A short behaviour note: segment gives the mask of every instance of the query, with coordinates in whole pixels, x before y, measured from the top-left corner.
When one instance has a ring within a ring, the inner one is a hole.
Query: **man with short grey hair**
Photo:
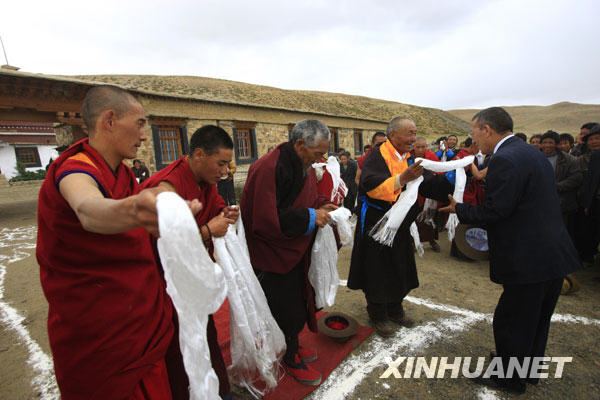
[[[372,325],[378,334],[385,337],[394,336],[398,324],[408,324],[404,317],[403,299],[410,291],[418,286],[418,281],[412,239],[408,229],[420,211],[417,202],[413,204],[397,232],[391,248],[377,242],[368,234],[372,228],[386,213],[398,199],[406,184],[422,175],[424,169],[417,163],[412,163],[410,154],[416,140],[416,125],[411,119],[404,117],[396,117],[390,121],[387,130],[387,140],[373,147],[363,164],[358,191],[360,210],[355,232],[355,236],[348,282],[349,289],[360,289],[364,292],[367,304],[367,311]],[[434,175],[419,185],[419,193],[425,197],[443,201],[451,190],[450,184],[443,175]]]
[[[317,332],[316,325],[314,295],[307,276],[310,260],[310,253],[317,227],[323,227],[330,219],[328,212],[336,208],[328,199],[318,194],[316,173],[311,165],[328,151],[330,134],[326,125],[317,120],[303,120],[295,125],[289,142],[281,144],[251,165],[243,192],[240,205],[251,261],[265,294],[273,316],[284,333],[287,347],[284,362],[288,373],[303,384],[317,386],[321,381],[321,374],[305,363],[315,360],[317,355],[314,350],[300,346],[298,342],[298,335],[306,323],[313,332]]]
[[[582,267],[562,218],[554,171],[545,156],[513,135],[513,119],[502,107],[491,107],[477,113],[472,119],[471,129],[473,141],[484,154],[491,154],[486,178],[487,186],[483,203],[477,206],[457,202],[449,195],[450,203],[443,211],[456,213],[461,223],[486,226],[490,258],[490,279],[504,287],[495,310],[493,320],[493,330],[497,356],[502,358],[499,375],[479,379],[485,385],[519,393],[526,392],[526,383],[537,384],[540,378],[535,376],[535,362],[529,364],[528,378],[508,374],[514,358],[528,370],[528,360],[544,356],[552,315],[563,285],[563,278]]]

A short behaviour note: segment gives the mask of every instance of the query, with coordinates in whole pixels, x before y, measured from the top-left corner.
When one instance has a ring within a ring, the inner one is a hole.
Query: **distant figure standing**
[[[574,138],[571,134],[567,133],[564,133],[559,136],[560,140],[559,149],[565,153],[569,154],[574,145]]]
[[[233,176],[237,168],[232,160],[229,164],[226,175],[223,175],[217,183],[218,194],[223,198],[227,206],[234,205],[236,204],[234,181]]]
[[[587,152],[578,158],[580,169],[584,175],[583,183],[579,191],[579,207],[577,219],[577,246],[581,257],[584,264],[588,266],[594,263],[598,247],[598,236],[600,224],[600,212],[598,199],[600,199],[597,189],[598,179],[599,174],[598,169],[598,153],[600,150],[600,125],[594,125],[588,134],[585,135],[582,139]]]
[[[542,136],[541,144],[541,148],[545,156],[552,166],[555,173],[556,185],[563,219],[570,235],[574,242],[576,225],[575,220],[578,206],[577,199],[577,192],[581,185],[583,178],[583,174],[581,173],[578,160],[574,157],[562,151],[558,148],[560,138],[557,132],[549,131]]]
[[[361,170],[362,166],[366,159],[366,158],[371,151],[373,147],[380,143],[385,142],[387,138],[386,134],[378,131],[372,137],[370,146],[365,146],[364,154],[357,159],[358,168],[355,180],[357,186],[358,186],[361,174]]]
[[[575,139],[576,144],[574,146],[571,150],[571,155],[576,156],[574,157],[579,157],[590,152],[588,147],[583,138],[589,134],[592,128],[594,128],[599,123],[592,122],[588,122],[581,126],[579,135]]]
[[[447,141],[448,149],[452,151],[455,154],[459,153],[456,147],[458,143],[458,137],[455,135],[449,135],[447,139]]]
[[[354,210],[354,206],[356,201],[357,189],[357,185],[355,181],[356,176],[358,167],[357,162],[354,160],[350,159],[350,155],[347,151],[340,155],[340,172],[342,180],[343,180],[348,188],[348,191],[343,203],[344,207],[352,211]]]
[[[149,170],[140,160],[136,159],[133,163],[133,167],[131,168],[137,181],[141,184],[142,183],[147,179],[148,179],[150,175],[150,171]]]
[[[536,148],[541,151],[541,141],[542,135],[540,134],[534,134],[530,139],[530,145],[534,146]]]

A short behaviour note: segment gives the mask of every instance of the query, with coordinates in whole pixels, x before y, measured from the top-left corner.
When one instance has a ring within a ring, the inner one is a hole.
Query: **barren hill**
[[[578,134],[581,126],[587,122],[600,122],[600,105],[571,103],[569,102],[563,102],[547,106],[526,106],[504,107],[511,115],[515,124],[514,132],[523,132],[529,135],[539,133],[543,133],[550,129],[560,133],[570,133],[574,135]],[[448,110],[449,113],[470,123],[471,119],[479,110],[473,109],[463,109],[461,110]]]
[[[429,137],[444,134],[465,134],[469,125],[462,120],[445,111],[360,96],[314,91],[287,90],[271,87],[218,79],[188,76],[119,75],[86,75],[72,77],[77,79],[116,84],[131,89],[145,90],[161,94],[173,94],[196,98],[282,108],[385,121],[399,115],[408,116],[415,120],[420,134]]]

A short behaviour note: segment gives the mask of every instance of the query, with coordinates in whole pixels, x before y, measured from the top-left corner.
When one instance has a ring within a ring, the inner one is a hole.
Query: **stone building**
[[[206,124],[214,124],[222,127],[233,137],[235,148],[235,161],[238,166],[236,181],[243,181],[249,165],[271,148],[288,139],[294,124],[303,119],[319,119],[329,126],[332,133],[330,152],[336,152],[342,147],[356,157],[362,154],[363,146],[369,142],[372,135],[377,131],[385,130],[388,120],[356,116],[348,116],[333,112],[319,112],[319,105],[309,110],[298,110],[287,107],[278,107],[271,104],[255,104],[210,98],[180,91],[154,90],[116,83],[130,91],[143,105],[148,120],[149,138],[140,148],[137,158],[145,162],[152,173],[159,170],[186,153],[189,147],[189,138],[196,129]],[[88,89],[102,82],[92,81],[93,77],[70,77],[35,74],[0,68],[0,121],[20,121],[24,123],[52,123],[56,133],[57,146],[68,145],[84,137],[86,132],[81,116],[81,103]],[[420,118],[431,110],[413,106],[401,105],[415,109],[415,118]],[[436,116],[437,120],[444,122],[448,117],[440,118]],[[400,103],[384,102],[391,105]]]
[[[35,171],[40,169],[44,169],[51,159],[57,159],[55,130],[52,123],[34,122],[27,123],[19,121],[0,121],[0,173],[4,175],[6,179],[10,179],[17,175],[16,165],[18,161],[22,164],[26,171]]]

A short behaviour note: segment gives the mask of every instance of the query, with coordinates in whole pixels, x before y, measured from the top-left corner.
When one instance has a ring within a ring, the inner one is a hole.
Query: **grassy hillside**
[[[395,116],[401,115],[411,117],[416,123],[420,134],[429,138],[443,134],[453,133],[465,136],[469,125],[459,118],[441,110],[358,96],[324,92],[287,90],[226,80],[187,76],[116,75],[88,75],[73,77],[78,79],[117,84],[132,89],[142,89],[158,93],[182,95],[200,99],[215,100],[276,107],[377,120],[388,121]]]
[[[600,105],[581,104],[566,102],[563,102],[548,106],[526,106],[504,107],[512,116],[515,125],[514,132],[523,132],[529,135],[539,133],[543,133],[550,129],[562,133],[570,133],[574,135],[579,133],[580,126],[587,122],[600,122]],[[470,109],[465,109],[461,110],[450,110],[447,112],[470,123],[472,117],[480,110]]]

